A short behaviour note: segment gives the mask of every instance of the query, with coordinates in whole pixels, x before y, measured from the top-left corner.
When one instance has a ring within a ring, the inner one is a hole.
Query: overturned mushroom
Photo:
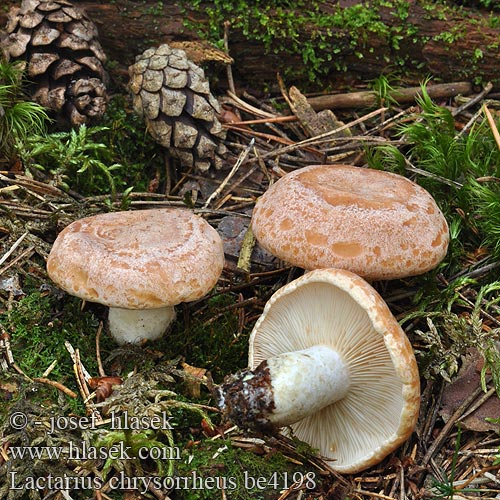
[[[156,209],[108,213],[89,217],[73,222],[59,234],[48,257],[47,268],[50,277],[66,292],[86,300],[103,304],[110,307],[108,318],[110,334],[120,343],[131,342],[136,343],[143,339],[155,339],[163,334],[175,317],[174,306],[182,302],[189,302],[202,297],[214,287],[223,269],[224,257],[222,242],[217,232],[203,219],[187,210],[173,209]]]
[[[249,369],[229,377],[215,392],[219,405],[228,417],[241,427],[265,431],[290,426],[294,435],[311,445],[338,471],[353,473],[376,464],[407,439],[413,430],[418,416],[420,396],[419,375],[412,348],[406,336],[382,299],[372,287],[361,278],[345,270],[322,269],[312,271],[283,287],[271,297],[251,334],[249,352]]]

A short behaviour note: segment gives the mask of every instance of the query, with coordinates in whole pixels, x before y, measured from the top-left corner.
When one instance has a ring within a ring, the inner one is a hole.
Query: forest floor
[[[249,94],[219,96],[226,113],[228,161],[224,169],[207,173],[178,171],[132,118],[131,106],[126,96],[102,124],[110,128],[91,139],[107,143],[116,153],[129,141],[137,141],[147,157],[140,168],[113,172],[119,193],[112,197],[99,173],[46,168],[44,172],[23,164],[5,165],[0,174],[0,498],[21,498],[292,499],[499,499],[500,495],[499,377],[500,275],[491,217],[500,179],[499,96],[482,89],[459,96],[449,84],[448,93],[435,99],[403,103],[378,88],[372,107],[338,110],[333,132],[314,133],[289,106],[287,89],[280,95],[257,98]],[[346,164],[395,170],[426,187],[440,205],[450,225],[451,239],[448,256],[438,269],[422,276],[373,284],[401,324],[414,347],[421,374],[422,402],[418,426],[409,440],[377,466],[357,474],[341,476],[303,444],[280,435],[249,435],[222,419],[209,390],[211,382],[221,383],[225,375],[247,366],[248,337],[267,300],[279,288],[304,272],[276,259],[246,236],[254,203],[269,185],[287,172],[314,163]],[[206,298],[179,306],[176,323],[166,338],[139,346],[117,347],[105,332],[106,308],[71,297],[57,288],[46,275],[45,262],[56,235],[73,220],[106,211],[188,206],[217,228],[225,244],[226,264],[217,286]],[[160,453],[145,460],[68,453],[68,446],[96,451],[113,446],[148,446]],[[111,417],[128,417],[168,416],[172,425],[144,431],[116,428]],[[61,456],[50,455],[53,450],[64,450]],[[197,485],[193,470],[203,478]],[[478,190],[487,184],[491,194]],[[333,120],[323,114],[318,121]]]

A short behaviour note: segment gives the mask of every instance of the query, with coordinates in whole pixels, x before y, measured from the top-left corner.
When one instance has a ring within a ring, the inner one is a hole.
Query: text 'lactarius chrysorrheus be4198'
[[[257,200],[252,217],[252,230],[260,244],[272,254],[289,263],[307,270],[322,268],[342,268],[353,272],[369,280],[391,279],[418,275],[436,267],[446,254],[449,240],[449,230],[446,220],[431,195],[419,185],[400,175],[382,171],[345,165],[316,165],[299,169],[287,174],[277,181]]]
[[[223,269],[224,257],[222,241],[217,232],[202,218],[188,210],[178,209],[154,209],[106,213],[77,220],[68,226],[58,235],[47,260],[48,274],[54,282],[67,292],[88,301],[100,303],[110,307],[108,318],[110,333],[118,343],[136,343],[144,339],[155,339],[163,334],[175,317],[174,306],[182,302],[194,301],[206,295],[215,285]]]
[[[410,342],[383,300],[369,284],[357,275],[345,270],[322,269],[311,271],[280,289],[269,300],[251,335],[249,343],[249,368],[227,378],[222,385],[215,388],[215,396],[220,407],[229,418],[241,427],[267,431],[289,426],[295,436],[311,445],[336,470],[348,473],[358,472],[379,462],[409,437],[417,421],[420,402],[420,389],[418,369]]]

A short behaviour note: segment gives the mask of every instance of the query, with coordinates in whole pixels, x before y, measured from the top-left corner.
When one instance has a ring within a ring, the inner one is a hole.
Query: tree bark
[[[414,85],[428,76],[444,81],[459,81],[492,82],[495,90],[500,90],[500,22],[487,13],[479,10],[455,7],[446,9],[436,3],[431,11],[428,6],[433,4],[428,0],[408,0],[408,16],[404,21],[389,8],[381,8],[379,14],[384,24],[394,28],[401,24],[403,34],[410,25],[414,32],[412,36],[405,35],[396,41],[370,30],[361,44],[354,46],[349,32],[334,27],[328,34],[325,27],[311,26],[301,36],[306,40],[315,32],[321,32],[338,51],[333,62],[325,63],[325,77],[315,86],[323,88],[329,85],[339,88],[378,77],[384,73],[395,73],[398,79]],[[196,40],[198,35],[182,26],[185,15],[201,25],[208,23],[204,11],[195,13],[183,13],[176,2],[149,0],[138,2],[123,0],[103,3],[96,1],[87,0],[75,3],[83,7],[98,26],[102,45],[113,65],[112,74],[125,76],[127,67],[134,62],[134,57],[149,47],[177,40]],[[305,87],[307,81],[301,55],[267,53],[261,43],[249,40],[239,30],[231,29],[229,38],[230,54],[234,59],[233,70],[237,85],[259,90],[266,84],[275,85],[277,71],[285,75],[285,82]],[[360,3],[362,0],[328,0],[323,3],[326,13]],[[6,15],[3,11],[0,15],[0,24],[5,25]],[[276,46],[286,45],[286,40],[276,39]],[[223,70],[219,84],[224,85]]]

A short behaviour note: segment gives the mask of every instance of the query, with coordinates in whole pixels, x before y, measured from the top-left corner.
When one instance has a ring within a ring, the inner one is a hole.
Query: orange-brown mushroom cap
[[[271,186],[257,202],[252,216],[252,229],[259,243],[266,249],[283,260],[307,270],[332,267],[346,269],[368,279],[390,279],[421,274],[437,266],[446,254],[449,241],[449,231],[447,223],[437,204],[427,191],[410,180],[396,174],[346,165],[315,165],[294,171],[284,176]]]
[[[47,270],[52,280],[69,293],[86,300],[124,309],[154,309],[195,300],[205,295],[216,283],[223,269],[224,257],[222,242],[217,232],[203,219],[187,210],[175,209],[153,209],[100,214],[75,221],[61,232],[54,243],[47,262]]]

